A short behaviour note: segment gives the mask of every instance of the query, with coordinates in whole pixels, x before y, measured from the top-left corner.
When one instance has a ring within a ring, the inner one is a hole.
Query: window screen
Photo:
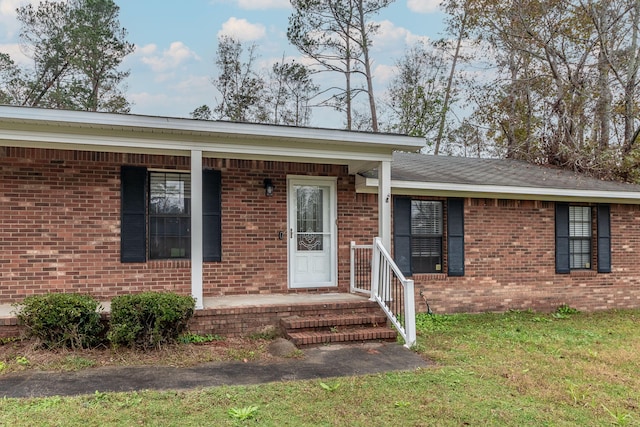
[[[411,200],[411,257],[412,269],[414,273],[423,273],[438,272],[442,271],[442,242],[443,226],[442,203],[438,201]]]
[[[190,210],[191,198],[190,175],[181,173],[150,172],[149,177],[150,182],[149,201],[149,259],[190,258]]]
[[[591,208],[586,206],[569,206],[569,225],[570,247],[570,269],[591,269],[591,239],[592,233],[591,212]]]

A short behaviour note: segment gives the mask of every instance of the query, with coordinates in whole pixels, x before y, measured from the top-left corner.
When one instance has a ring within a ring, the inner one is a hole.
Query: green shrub
[[[111,305],[111,314],[110,329],[107,337],[114,346],[123,346],[143,349],[158,348],[164,344],[176,342],[182,332],[186,330],[188,322],[194,313],[195,305],[195,298],[169,293],[146,292],[141,294],[125,295],[113,298]]]
[[[37,338],[47,348],[69,347],[74,349],[92,347],[100,343],[104,327],[101,321],[101,317],[98,312],[99,302],[92,297],[87,295],[59,293],[51,293],[44,295],[39,295],[26,297],[20,307],[16,317],[25,325],[28,336]]]

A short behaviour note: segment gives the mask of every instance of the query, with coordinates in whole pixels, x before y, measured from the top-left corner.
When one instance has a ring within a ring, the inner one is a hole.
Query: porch
[[[415,342],[415,310],[413,282],[404,277],[382,245],[380,239],[376,238],[373,245],[356,245],[353,241],[350,247],[351,293],[328,292],[324,293],[250,294],[209,297],[203,298],[203,308],[196,311],[190,325],[191,332],[204,335],[215,334],[226,336],[244,336],[252,334],[282,332],[295,343],[304,345],[334,342],[396,339],[396,330],[410,348]],[[0,304],[0,337],[19,337],[22,329],[15,314],[16,308],[9,304]],[[105,301],[101,303],[103,313],[110,313],[110,301]]]
[[[309,319],[330,318],[334,320],[347,316],[352,319],[359,317],[366,319],[376,315],[382,326],[387,325],[384,316],[377,303],[371,301],[365,296],[343,293],[324,293],[320,294],[279,294],[257,295],[237,295],[204,298],[204,308],[196,311],[190,325],[190,331],[201,335],[214,334],[225,336],[245,336],[253,334],[280,332],[282,319]],[[22,332],[15,313],[16,308],[8,304],[0,304],[0,337],[16,337]],[[110,310],[110,301],[101,302],[103,313],[108,314]],[[365,329],[361,338],[357,333],[351,341],[366,340]],[[336,337],[339,341],[347,341]]]

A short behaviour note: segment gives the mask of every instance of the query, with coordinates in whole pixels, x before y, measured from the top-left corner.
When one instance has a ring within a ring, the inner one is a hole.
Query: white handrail
[[[405,341],[405,347],[409,348],[415,345],[416,341],[414,281],[410,279],[406,279],[384,246],[380,238],[376,237],[373,243],[371,285],[371,299],[379,304]],[[394,303],[393,298],[398,291],[402,292],[399,298],[405,302],[401,308]],[[401,289],[393,289],[395,281],[391,281],[394,276],[401,285]],[[394,309],[401,312],[394,313]]]

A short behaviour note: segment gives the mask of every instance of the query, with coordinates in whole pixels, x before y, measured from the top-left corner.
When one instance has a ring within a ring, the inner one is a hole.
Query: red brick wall
[[[11,148],[1,148],[0,157],[0,303],[18,302],[27,295],[51,292],[74,292],[89,293],[100,299],[107,299],[117,295],[148,290],[161,290],[190,294],[190,261],[150,261],[138,264],[120,263],[120,166],[124,164],[190,171],[189,158],[184,157]],[[286,175],[312,175],[338,177],[339,291],[347,292],[349,284],[349,242],[353,240],[370,242],[377,227],[377,209],[374,196],[355,194],[354,181],[344,166],[215,159],[204,159],[205,165],[222,171],[222,262],[204,263],[204,296],[253,293],[287,293],[287,238],[279,240],[278,233],[287,229]],[[276,189],[273,197],[266,198],[262,179],[272,178]]]
[[[120,234],[120,165],[127,164],[166,169],[189,170],[189,158],[178,157],[10,148],[0,148],[0,303],[18,302],[27,295],[57,291],[90,293],[100,299],[108,299],[116,295],[147,290],[168,290],[190,294],[190,261],[151,261],[141,264],[121,264],[119,258]],[[444,274],[415,275],[418,310],[426,309],[421,292],[435,312],[472,312],[517,309],[552,310],[564,303],[582,310],[640,307],[640,206],[611,205],[612,257],[613,273],[577,272],[566,275],[554,274],[554,202],[465,199],[465,277],[448,277]],[[215,159],[204,159],[206,165],[222,171],[223,237],[222,263],[204,263],[204,296],[287,292],[287,240],[278,240],[278,231],[286,231],[286,175],[311,175],[336,176],[338,189],[338,245],[339,291],[347,292],[349,279],[349,242],[370,243],[377,229],[377,196],[354,193],[354,180],[343,166]],[[276,186],[274,197],[265,197],[262,182],[268,176]]]
[[[612,273],[604,274],[596,273],[596,259],[594,246],[594,271],[575,271],[570,274],[555,274],[555,206],[553,202],[500,200],[490,199],[465,199],[465,277],[448,277],[444,274],[415,275],[416,299],[419,303],[418,310],[427,309],[421,292],[433,311],[439,313],[519,310],[552,311],[562,304],[586,311],[616,308],[640,308],[640,206],[611,204]]]

